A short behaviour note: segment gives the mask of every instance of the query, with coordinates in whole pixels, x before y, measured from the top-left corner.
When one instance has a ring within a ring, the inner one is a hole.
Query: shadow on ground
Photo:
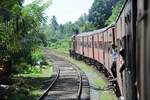
[[[44,90],[49,86],[47,85],[51,82],[46,80],[51,79],[48,77],[15,77],[7,78],[9,77],[5,78],[7,77],[3,78],[5,77],[1,78],[0,79],[0,100],[35,100],[40,96],[43,91]]]

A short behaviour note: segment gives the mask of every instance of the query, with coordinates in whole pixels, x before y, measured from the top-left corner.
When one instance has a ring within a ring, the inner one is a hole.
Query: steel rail
[[[44,98],[53,86],[59,77],[60,73],[60,69],[58,68],[57,74],[55,78],[52,82],[47,89],[37,100],[43,100]]]

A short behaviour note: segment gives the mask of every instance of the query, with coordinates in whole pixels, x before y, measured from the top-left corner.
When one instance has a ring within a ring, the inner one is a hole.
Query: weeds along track
[[[87,78],[84,73],[79,70],[76,66],[68,62],[68,61],[57,56],[53,53],[46,49],[45,52],[46,52],[46,56],[52,61],[53,65],[54,72],[54,76],[53,80],[46,91],[43,94],[39,99],[40,100],[89,100],[90,98],[89,87],[89,83]]]

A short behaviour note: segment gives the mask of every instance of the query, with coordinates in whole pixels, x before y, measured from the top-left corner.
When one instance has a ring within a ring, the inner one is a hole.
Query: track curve
[[[76,66],[70,63],[66,60],[62,58],[58,57],[58,56],[51,52],[47,49],[45,51],[48,58],[49,59],[53,62],[53,68],[56,75],[54,76],[56,76],[52,82],[49,86],[48,88],[39,99],[40,100],[90,100],[89,85],[88,79],[87,78],[84,73],[79,70]]]

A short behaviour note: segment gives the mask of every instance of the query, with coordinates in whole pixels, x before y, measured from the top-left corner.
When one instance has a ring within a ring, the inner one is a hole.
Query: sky
[[[87,13],[88,13],[88,11],[92,5],[92,4],[94,0],[54,0],[52,1],[52,5],[50,5],[50,7],[45,11],[46,17],[47,15],[50,20],[52,16],[56,16],[57,20],[57,21],[59,24],[63,24],[70,21],[73,22],[75,22],[82,14]],[[25,0],[25,4],[24,5],[31,3],[34,0]]]

